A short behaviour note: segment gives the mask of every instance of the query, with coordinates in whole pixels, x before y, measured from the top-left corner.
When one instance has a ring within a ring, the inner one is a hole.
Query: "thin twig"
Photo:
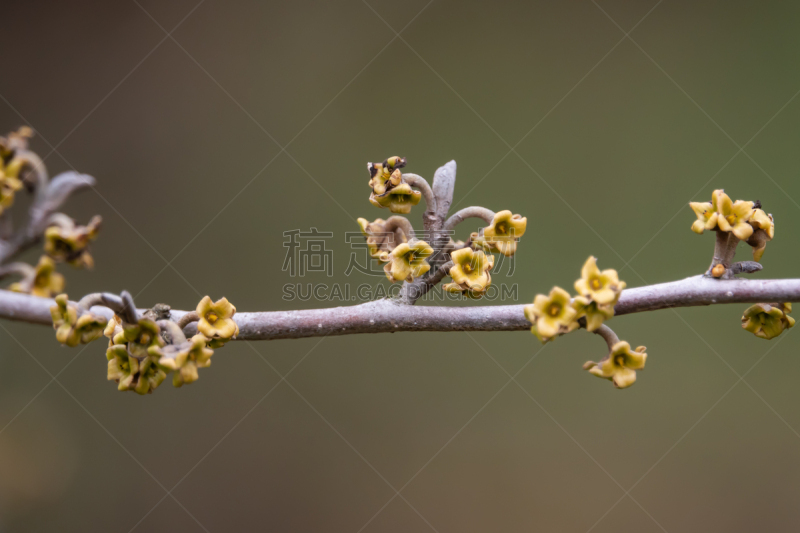
[[[181,328],[181,330],[185,329],[190,323],[198,321],[200,317],[196,311],[192,311],[185,314],[177,321],[177,325]]]
[[[619,338],[616,334],[611,328],[604,324],[601,325],[601,326],[591,333],[597,334],[602,337],[606,342],[608,346],[610,352],[615,344],[619,342]]]
[[[466,219],[471,218],[481,218],[488,224],[492,224],[495,214],[495,213],[489,209],[478,206],[471,206],[460,210],[451,216],[444,224],[444,229],[450,231]]]
[[[388,218],[384,224],[384,231],[388,233],[393,232],[398,229],[400,229],[408,240],[416,236],[412,225],[409,220],[404,217],[394,215]]]
[[[427,211],[435,213],[437,209],[437,201],[429,184],[424,178],[416,174],[408,173],[404,173],[402,176],[403,180],[411,186],[419,189],[425,199],[427,206]]]

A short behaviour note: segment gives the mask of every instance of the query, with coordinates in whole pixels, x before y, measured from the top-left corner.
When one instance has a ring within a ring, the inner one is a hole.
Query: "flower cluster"
[[[76,305],[70,303],[66,294],[61,294],[55,298],[56,305],[50,307],[51,316],[56,333],[56,337],[59,342],[68,346],[73,347],[79,344],[86,344],[102,336],[107,321],[105,317],[96,315],[88,311],[79,309]]]
[[[713,230],[730,234],[739,240],[746,241],[753,249],[753,257],[755,261],[760,261],[767,243],[774,237],[774,221],[772,215],[765,212],[761,207],[759,202],[739,200],[733,202],[723,189],[713,190],[711,202],[690,202],[690,206],[697,217],[691,227],[694,232],[700,234],[707,230]]]
[[[625,341],[618,341],[611,347],[609,355],[599,362],[587,361],[584,365],[584,369],[596,376],[613,381],[615,388],[626,388],[634,384],[637,377],[636,371],[644,368],[647,356],[644,345],[632,350],[629,343]]]
[[[50,181],[43,161],[28,146],[33,133],[31,128],[23,127],[0,138],[0,216],[13,206],[16,193],[24,188],[31,193],[35,192],[29,211],[28,225],[20,225],[15,235],[5,235],[1,238],[6,241],[4,261],[16,255],[43,239],[46,256],[41,258],[35,267],[20,262],[4,265],[0,276],[21,275],[22,279],[9,285],[7,289],[42,297],[50,297],[64,290],[64,276],[55,272],[55,263],[66,262],[76,267],[92,268],[93,260],[88,251],[88,243],[96,238],[101,218],[96,216],[87,226],[76,226],[74,221],[65,214],[55,212],[72,192],[91,182],[91,178],[73,173],[64,173]],[[10,233],[13,228],[11,224],[6,224],[6,230]]]
[[[518,238],[524,234],[527,224],[527,218],[507,210],[492,214],[492,222],[486,227],[477,232],[471,233],[469,241],[465,244],[459,243],[452,243],[455,250],[450,253],[453,264],[448,273],[454,282],[443,285],[443,289],[449,292],[476,299],[483,296],[491,284],[491,277],[490,272],[494,265],[494,257],[491,253],[500,253],[506,256],[512,256],[516,251],[518,243]]]
[[[106,331],[106,335],[111,338],[106,354],[108,360],[107,379],[117,382],[119,391],[133,390],[139,394],[147,394],[156,389],[166,377],[166,372],[159,366],[158,357],[152,356],[150,352],[151,348],[159,348],[166,344],[159,326],[156,322],[148,318],[140,318],[136,324],[128,324],[115,317],[113,331]]]
[[[461,217],[454,216],[455,221],[475,215],[485,219],[490,225],[472,234],[467,243],[450,240],[448,245],[436,250],[428,242],[416,238],[410,223],[401,217],[391,217],[385,220],[379,218],[371,222],[364,218],[359,218],[358,223],[366,240],[370,256],[383,263],[387,278],[393,282],[406,281],[410,282],[432,271],[429,260],[435,254],[437,270],[428,275],[438,280],[442,274],[449,274],[453,281],[442,286],[445,291],[471,298],[480,298],[485,294],[491,283],[490,272],[494,264],[493,252],[512,257],[516,251],[519,239],[526,231],[527,219],[508,210],[494,213],[484,208],[472,208],[472,212]],[[424,179],[414,174],[402,174],[401,170],[407,163],[405,158],[394,156],[381,163],[368,163],[369,185],[371,189],[370,202],[379,208],[388,208],[394,213],[407,213],[421,200],[422,192],[411,189],[412,185],[426,191],[426,198],[430,197],[431,191]]]
[[[627,284],[619,279],[616,270],[610,269],[600,271],[597,266],[595,257],[590,256],[582,267],[581,276],[574,284],[577,294],[573,300],[567,291],[555,286],[548,295],[536,295],[534,303],[525,307],[526,318],[532,323],[532,331],[544,344],[559,335],[567,333],[579,327],[579,320],[584,318],[586,330],[594,332],[607,320],[614,316],[614,307]]]
[[[164,348],[158,347],[150,347],[149,354],[157,356],[161,367],[174,372],[173,377],[173,386],[180,387],[184,384],[192,383],[199,378],[198,369],[209,367],[214,350],[208,347],[209,341],[203,334],[197,334],[187,341],[177,344],[173,344]]]
[[[199,378],[198,369],[210,366],[214,349],[219,348],[240,332],[233,318],[235,308],[225,297],[215,302],[206,295],[198,304],[195,312],[198,332],[188,341],[177,323],[169,321],[156,322],[148,318],[140,318],[135,325],[126,324],[117,316],[112,327],[106,329],[106,335],[112,339],[107,352],[108,366],[108,379],[117,382],[119,390],[132,390],[140,394],[149,393],[159,386],[169,373],[174,372],[172,383],[176,387],[195,382]]]
[[[792,310],[792,303],[758,303],[746,309],[741,319],[743,328],[760,338],[769,340],[778,336],[786,329],[793,327],[795,323],[795,319],[789,316]]]
[[[602,323],[614,316],[614,307],[626,285],[625,281],[620,281],[617,272],[612,269],[601,271],[597,266],[595,257],[590,256],[582,267],[581,278],[573,283],[577,294],[573,299],[566,290],[559,287],[553,287],[548,296],[540,294],[535,297],[533,304],[525,306],[524,315],[531,324],[531,331],[543,344],[581,327],[604,336],[609,346],[609,354],[599,362],[588,361],[583,367],[594,375],[611,380],[617,388],[627,388],[636,381],[636,371],[644,368],[647,355],[643,346],[631,351],[629,343],[618,339],[613,332]]]
[[[65,293],[56,297],[56,305],[50,308],[58,341],[69,346],[90,342],[104,335],[110,339],[106,352],[108,380],[116,382],[120,391],[134,391],[140,394],[152,393],[170,373],[174,373],[172,382],[175,388],[198,380],[198,369],[208,367],[215,349],[219,348],[239,333],[239,327],[233,319],[236,309],[225,297],[214,303],[207,295],[199,302],[195,311],[186,315],[178,322],[171,320],[169,306],[160,304],[140,316],[131,314],[132,301],[112,295],[97,294],[88,296],[78,304],[70,303]],[[114,307],[115,314],[110,321],[82,308],[82,306],[107,305]],[[196,321],[198,333],[187,340],[182,328]]]

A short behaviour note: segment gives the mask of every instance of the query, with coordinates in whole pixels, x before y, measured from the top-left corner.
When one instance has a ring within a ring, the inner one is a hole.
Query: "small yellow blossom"
[[[405,167],[406,163],[406,159],[398,156],[394,156],[389,158],[382,163],[368,163],[368,170],[370,174],[370,178],[369,185],[376,196],[381,196],[394,187],[398,186],[402,180],[401,168]]]
[[[148,348],[152,346],[164,346],[165,342],[161,336],[160,328],[156,322],[147,318],[140,318],[137,324],[129,324],[123,323],[120,331],[114,335],[112,340],[114,344],[127,344],[127,348],[134,357],[141,358],[146,357]]]
[[[554,287],[548,296],[540,294],[535,297],[533,304],[525,306],[524,311],[526,317],[532,324],[531,332],[543,343],[553,340],[556,336],[570,332],[579,327],[576,310],[571,306],[569,293],[560,287]]]
[[[758,337],[769,340],[778,336],[785,330],[794,326],[795,320],[788,315],[792,310],[792,303],[774,304],[759,303],[752,306],[745,310],[742,320],[742,327],[746,330],[754,334]]]
[[[576,296],[572,302],[573,307],[577,313],[576,319],[585,318],[586,322],[586,329],[592,333],[601,326],[605,320],[611,319],[614,315],[614,304],[600,305],[595,301],[588,297],[582,296]]]
[[[632,350],[629,343],[625,341],[619,341],[613,345],[609,356],[597,363],[590,361],[584,364],[584,368],[594,375],[603,378],[611,380],[616,388],[627,388],[635,383],[637,376],[636,371],[644,368],[647,356],[644,345]]]
[[[527,224],[527,219],[508,210],[504,210],[495,214],[492,223],[487,227],[483,229],[483,236],[487,244],[492,250],[500,253],[506,256],[513,256],[517,247],[517,239],[521,237],[525,232]]]
[[[88,312],[80,314],[77,307],[69,302],[66,293],[55,297],[56,305],[49,307],[56,332],[56,337],[59,342],[68,346],[73,347],[79,344],[86,344],[102,336],[107,321],[104,317]]]
[[[87,226],[75,226],[69,227],[57,225],[51,226],[45,230],[45,240],[44,249],[47,254],[55,260],[61,262],[66,262],[73,266],[80,268],[92,268],[94,264],[93,258],[89,253],[88,247],[90,242],[96,239],[102,217],[94,216]]]
[[[150,357],[145,357],[139,364],[139,371],[132,385],[135,392],[141,395],[153,392],[163,381],[166,377],[166,372],[157,365],[157,359]]]
[[[721,190],[718,190],[717,204],[717,209],[719,214],[717,218],[717,226],[721,231],[732,232],[739,240],[747,240],[753,232],[753,228],[748,222],[753,214],[754,202],[739,200],[732,202],[729,196]]]
[[[474,298],[479,298],[484,295],[491,283],[491,277],[490,272],[494,263],[494,256],[487,256],[482,250],[474,251],[470,248],[462,248],[451,253],[451,258],[454,264],[449,271],[454,283],[444,284],[443,289],[449,292],[462,294]]]
[[[62,274],[55,272],[55,263],[48,256],[41,256],[35,270],[34,274],[32,278],[13,283],[9,287],[10,291],[30,294],[36,296],[48,298],[63,291],[65,282]]]
[[[214,303],[209,296],[205,296],[197,305],[196,311],[200,318],[197,325],[197,330],[209,339],[220,339],[227,340],[239,334],[239,329],[237,324],[232,318],[236,312],[236,308],[224,297]]]
[[[8,173],[0,164],[0,214],[2,214],[5,209],[9,208],[13,205],[16,192],[20,190],[23,186],[22,181],[12,174]]]
[[[109,347],[106,354],[108,362],[107,369],[107,380],[114,381],[118,384],[118,390],[122,391],[129,390],[139,370],[139,361],[128,352],[126,345],[122,344],[117,344]]]
[[[392,282],[405,280],[410,281],[421,276],[430,270],[430,265],[427,260],[433,253],[433,249],[427,242],[420,240],[413,240],[408,243],[401,243],[390,253],[384,252],[381,259],[387,263],[384,267],[387,278]]]
[[[706,230],[710,230],[716,228],[718,215],[715,203],[709,202],[690,202],[689,204],[691,208],[697,216],[697,218],[692,225],[691,229],[696,233],[701,234]],[[714,200],[716,200],[716,196],[713,196]]]
[[[198,379],[198,368],[204,368],[210,366],[214,351],[208,348],[205,336],[201,334],[197,334],[187,341],[178,345],[171,345],[164,348],[150,348],[150,354],[159,357],[159,365],[164,368],[176,372],[173,376],[173,383],[174,387],[180,387],[184,384],[192,383]]]
[[[125,344],[117,344],[109,347],[106,354],[108,362],[107,369],[107,380],[118,382],[118,390],[122,391],[131,390],[141,395],[151,393],[162,383],[166,376],[166,372],[157,364],[157,358],[150,356],[139,358],[132,355]]]
[[[405,235],[402,231],[397,231],[391,232],[386,230],[384,220],[379,218],[370,223],[367,219],[359,218],[357,220],[363,235],[365,236],[370,256],[379,260],[383,252],[390,252],[399,244],[403,242],[407,242]]]
[[[388,208],[393,213],[406,214],[410,213],[411,209],[420,202],[422,195],[420,192],[412,189],[409,184],[404,182],[381,194],[372,193],[369,198],[370,202],[377,207],[382,208]]]
[[[581,295],[592,299],[600,305],[613,305],[617,302],[622,291],[626,286],[625,282],[619,280],[616,270],[612,269],[608,269],[601,272],[597,266],[595,257],[590,256],[582,267],[581,278],[576,281],[574,285],[577,292]]]
[[[761,209],[755,209],[749,223],[754,229],[753,234],[747,239],[747,243],[753,247],[753,260],[759,262],[763,254],[767,243],[773,239],[774,235],[774,220],[771,214],[767,214]]]

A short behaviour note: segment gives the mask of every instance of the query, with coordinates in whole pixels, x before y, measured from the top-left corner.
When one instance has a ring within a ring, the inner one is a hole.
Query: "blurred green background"
[[[7,2],[3,9],[5,50],[0,90],[0,124],[5,131],[28,123],[39,133],[32,143],[53,174],[73,168],[97,177],[97,188],[72,199],[66,211],[84,223],[97,212],[104,220],[93,272],[66,270],[69,295],[128,289],[141,307],[161,302],[191,310],[202,295],[227,296],[241,311],[289,309],[336,304],[282,300],[282,286],[300,281],[282,270],[284,230],[333,231],[334,277],[308,275],[303,283],[387,283],[385,279],[343,275],[351,249],[343,234],[358,229],[354,218],[387,216],[369,204],[365,163],[398,154],[409,158],[408,170],[428,177],[450,158],[459,163],[455,206],[481,205],[529,217],[513,276],[496,275],[495,283],[518,283],[521,303],[557,284],[570,288],[587,256],[597,255],[601,268],[616,268],[631,287],[702,273],[711,258],[714,236],[692,234],[689,200],[705,201],[721,186],[735,199],[759,199],[777,221],[777,238],[767,246],[761,278],[798,277],[800,97],[800,4],[795,2],[689,1],[511,2],[370,0],[269,2],[245,1]],[[648,347],[649,361],[634,388],[621,391],[581,370],[582,362],[605,355],[601,339],[581,331],[542,348],[530,333],[395,334],[228,344],[196,384],[177,390],[166,384],[149,397],[120,393],[107,380],[102,345],[61,349],[48,328],[5,322],[0,333],[0,531],[489,531],[789,531],[800,527],[800,363],[794,331],[769,343],[740,330],[742,305],[649,312],[613,321],[620,337]],[[418,225],[421,205],[410,217]]]

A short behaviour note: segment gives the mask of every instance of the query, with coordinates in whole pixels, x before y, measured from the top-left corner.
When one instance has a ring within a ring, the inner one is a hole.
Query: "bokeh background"
[[[688,277],[708,267],[714,236],[692,234],[689,200],[708,200],[713,189],[724,187],[733,198],[759,199],[777,221],[777,238],[767,246],[761,278],[798,277],[800,217],[800,36],[799,3],[685,0],[526,2],[352,0],[275,2],[207,0],[6,2],[3,8],[4,66],[0,84],[0,125],[7,131],[27,123],[38,132],[32,146],[46,159],[51,175],[74,168],[97,177],[97,188],[72,199],[66,211],[84,223],[96,212],[105,218],[93,271],[66,271],[69,295],[128,289],[141,307],[161,302],[191,310],[202,295],[227,296],[241,311],[333,306],[335,302],[284,301],[284,283],[388,283],[378,278],[344,274],[351,251],[344,232],[357,231],[356,218],[386,216],[369,204],[365,162],[397,154],[409,158],[409,171],[428,177],[450,158],[459,163],[455,205],[510,209],[529,218],[513,276],[495,275],[496,283],[518,284],[521,303],[557,284],[569,288],[590,253],[634,286]],[[790,531],[800,527],[800,363],[794,331],[768,343],[740,330],[742,304],[630,315],[612,323],[622,338],[648,347],[648,364],[635,386],[623,392],[581,370],[582,362],[605,355],[601,339],[581,331],[542,348],[530,333],[402,334],[228,344],[196,384],[179,390],[165,384],[149,397],[120,393],[108,382],[102,345],[62,349],[46,327],[4,322],[0,331],[0,531],[597,531]],[[284,230],[333,231],[334,278],[315,273],[299,280],[282,271]]]

